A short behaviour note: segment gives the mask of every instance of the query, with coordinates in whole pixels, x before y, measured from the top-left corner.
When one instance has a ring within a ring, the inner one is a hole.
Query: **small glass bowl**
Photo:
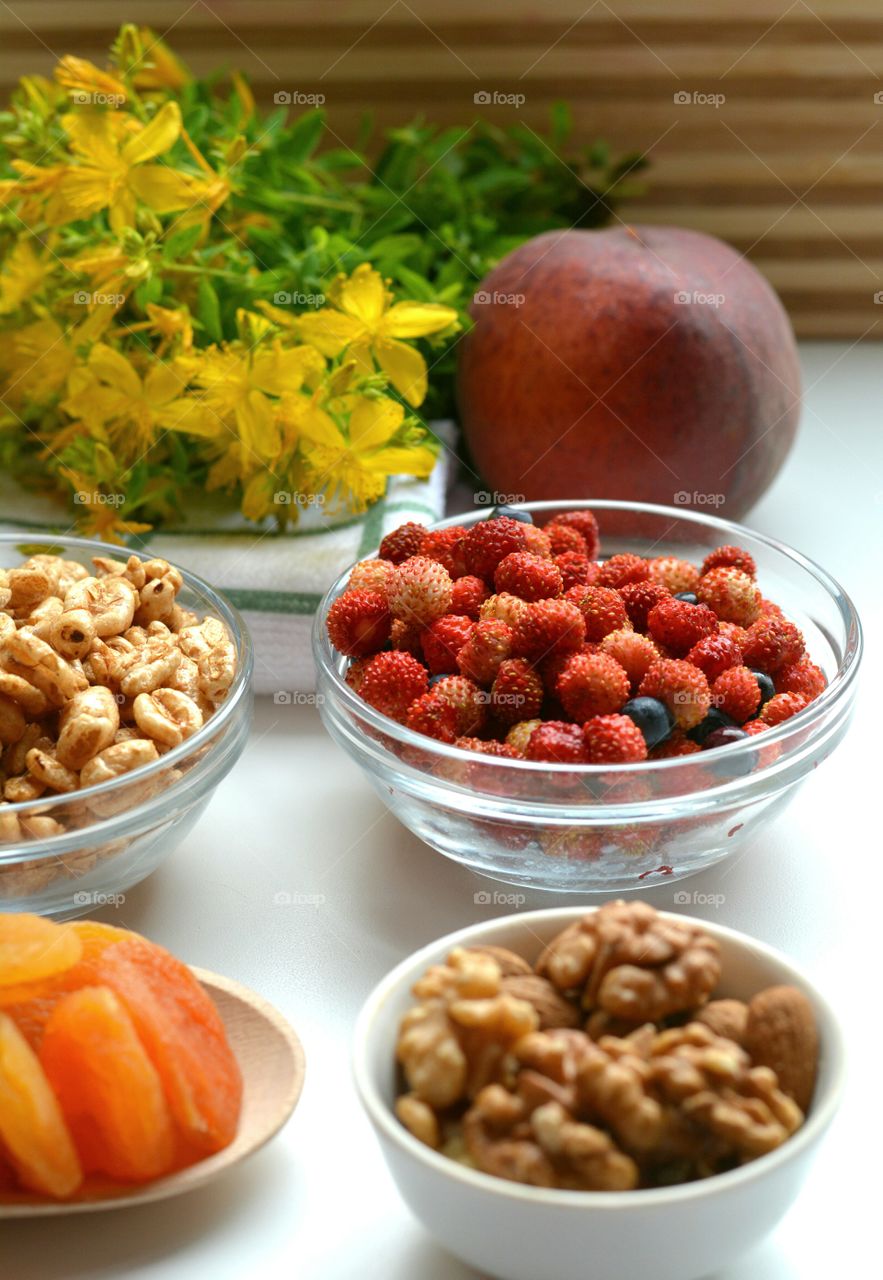
[[[809,654],[828,676],[828,688],[803,711],[759,736],[691,756],[619,766],[569,766],[500,759],[462,750],[408,730],[365,703],[344,681],[348,660],[331,647],[325,624],[328,608],[346,588],[348,571],[332,586],[317,612],[313,633],[320,711],[329,733],[364,770],[372,786],[405,826],[442,854],[496,880],[559,891],[608,893],[637,886],[654,871],[672,880],[704,870],[733,854],[783,809],[805,777],[830,754],[845,735],[853,710],[862,645],[860,621],[847,593],[822,568],[784,544],[735,524],[697,511],[617,501],[525,503],[540,524],[562,511],[590,508],[599,520],[604,557],[623,552],[676,556],[700,563],[710,550],[724,544],[739,544],[756,558],[760,588],[803,630]],[[488,515],[481,510],[441,522],[469,526]]]
[[[195,734],[151,764],[94,787],[2,806],[2,813],[22,818],[51,817],[67,829],[61,834],[0,844],[0,911],[28,911],[46,915],[75,916],[118,901],[117,895],[145,878],[187,835],[208,803],[216,786],[234,765],[246,744],[252,717],[252,647],[243,619],[229,603],[200,579],[180,569],[184,581],[177,601],[202,617],[212,616],[224,621],[236,650],[237,669],[233,684],[217,711]],[[92,568],[92,556],[114,554],[106,543],[64,536],[43,536],[31,539],[24,533],[0,534],[0,567],[13,568],[25,557],[39,552],[56,553]],[[152,558],[148,553],[126,551],[146,560]]]

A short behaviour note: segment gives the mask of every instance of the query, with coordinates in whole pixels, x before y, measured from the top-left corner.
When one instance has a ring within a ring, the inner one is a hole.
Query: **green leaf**
[[[173,233],[163,242],[163,259],[168,262],[178,262],[187,257],[195,246],[202,233],[202,227],[197,224]]]
[[[196,315],[209,337],[218,342],[223,341],[223,333],[218,296],[212,284],[206,276],[201,276],[198,284]]]
[[[301,114],[287,132],[284,143],[281,149],[288,162],[300,164],[313,154],[325,130],[325,111],[315,109]]]

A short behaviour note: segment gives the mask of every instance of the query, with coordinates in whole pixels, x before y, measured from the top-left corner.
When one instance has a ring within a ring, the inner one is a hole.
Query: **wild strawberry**
[[[463,546],[465,561],[468,572],[484,579],[489,585],[493,583],[494,574],[498,564],[508,555],[525,549],[525,524],[507,517],[479,521],[468,530]]]
[[[756,578],[757,569],[754,559],[748,551],[733,545],[723,545],[710,552],[703,562],[700,573],[704,576],[713,569],[721,567],[733,567],[748,575],[752,579]]]
[[[394,616],[406,621],[427,625],[447,612],[451,604],[452,592],[452,581],[446,569],[439,563],[421,556],[414,556],[396,566],[387,594],[390,610]]]
[[[494,577],[494,585],[498,593],[509,593],[529,602],[560,596],[562,589],[562,576],[554,561],[522,552],[516,552],[505,557],[497,566]]]
[[[702,670],[710,684],[727,669],[741,665],[742,660],[739,646],[734,639],[719,632],[701,638],[686,654],[686,660]]]
[[[461,675],[450,675],[436,682],[432,687],[432,692],[452,705],[456,712],[456,736],[473,735],[482,729],[486,716],[486,707],[487,697],[474,681]]]
[[[551,542],[546,532],[535,525],[529,524],[523,524],[524,544],[523,549],[531,554],[537,555],[543,558],[552,558],[552,549]]]
[[[345,674],[345,682],[357,693],[359,692],[363,676],[367,665],[370,661],[369,657],[355,659],[350,662]]]
[[[494,618],[505,622],[514,629],[518,621],[527,615],[528,602],[513,594],[506,592],[501,592],[487,597],[481,607],[479,615],[481,619]]]
[[[514,638],[513,629],[498,619],[488,619],[477,622],[469,638],[459,652],[457,662],[460,672],[482,686],[491,685],[501,663],[512,655]]]
[[[744,733],[750,736],[754,736],[769,729],[771,727],[760,719],[755,719],[745,723],[741,726]]]
[[[575,528],[580,532],[586,543],[586,555],[591,560],[597,560],[599,548],[599,533],[597,520],[592,512],[586,508],[557,515],[550,521],[550,525],[567,525]]]
[[[598,580],[599,585],[618,589],[628,584],[648,580],[649,576],[649,568],[648,561],[637,555],[630,553],[623,553],[614,555],[600,565]]]
[[[611,588],[599,586],[576,586],[567,592],[565,598],[579,609],[584,618],[586,638],[591,641],[599,641],[612,631],[619,630],[627,625],[627,615],[624,603],[618,592]]]
[[[747,629],[747,633],[741,646],[744,665],[772,674],[799,660],[804,652],[804,640],[799,630],[792,622],[770,615],[761,617]]]
[[[760,713],[760,717],[768,726],[775,726],[790,718],[806,707],[809,701],[803,693],[795,692],[783,692],[775,695],[765,703]]]
[[[422,661],[423,655],[422,640],[423,628],[419,623],[407,622],[400,619],[393,619],[390,635],[390,642],[392,649],[408,653]]]
[[[501,663],[493,682],[490,693],[490,705],[497,720],[503,725],[510,726],[520,721],[537,716],[542,705],[544,694],[543,682],[532,666],[524,659],[507,659]]]
[[[825,689],[827,682],[823,671],[806,657],[783,668],[776,674],[775,688],[778,693],[791,692],[801,693],[810,701],[820,695]]]
[[[747,628],[756,620],[760,612],[760,594],[753,579],[738,569],[726,566],[710,569],[700,580],[695,592],[699,602],[710,607],[719,619],[732,622]]]
[[[565,827],[544,829],[540,833],[540,843],[543,855],[560,861],[585,863],[598,861],[603,855],[606,837],[603,830],[580,827]]]
[[[391,561],[382,559],[369,559],[357,563],[351,571],[348,582],[347,590],[366,590],[375,592],[385,598],[395,567]]]
[[[326,621],[328,636],[336,649],[349,656],[364,656],[375,653],[384,647],[390,636],[391,618],[386,599],[377,592],[360,590],[345,592],[334,601],[329,610]]]
[[[553,557],[569,551],[573,551],[585,555],[588,560],[587,547],[584,537],[575,527],[567,525],[550,523],[545,527],[544,532],[549,539]]]
[[[616,714],[594,716],[583,725],[583,735],[588,762],[594,764],[639,762],[647,758],[647,747],[642,733],[628,716]]]
[[[519,758],[514,749],[506,744],[493,740],[483,740],[473,737],[464,736],[456,739],[454,745],[460,749],[473,751],[480,754],[495,757],[511,759]]]
[[[586,764],[586,751],[582,731],[579,725],[560,721],[548,720],[540,723],[531,734],[526,747],[525,758],[529,760],[562,764]]]
[[[715,613],[705,605],[694,605],[673,597],[661,600],[648,614],[647,625],[651,637],[667,647],[676,657],[685,654],[704,637],[716,633],[718,624]]]
[[[458,671],[456,656],[471,634],[474,624],[469,617],[448,614],[437,619],[421,633],[422,652],[431,674],[447,674]]]
[[[676,730],[669,738],[661,744],[653,748],[649,754],[650,760],[674,758],[694,754],[701,751],[699,744],[686,737],[682,730]]]
[[[649,561],[649,575],[651,580],[665,586],[674,594],[695,591],[700,575],[696,567],[687,561],[674,557],[657,557]]]
[[[453,580],[465,575],[466,571],[463,546],[467,530],[461,526],[449,526],[441,529],[429,530],[424,536],[416,554],[436,561],[442,564]]]
[[[742,645],[747,637],[747,629],[742,627],[737,624],[720,620],[718,627],[718,634],[732,640],[741,650]]]
[[[416,522],[407,522],[385,536],[380,545],[378,557],[392,561],[396,565],[419,553],[419,548],[425,535],[428,531],[424,525]]]
[[[533,719],[520,721],[509,730],[506,736],[505,742],[514,752],[517,757],[524,757],[529,739],[534,730],[543,722],[539,719]]]
[[[647,578],[641,581],[627,583],[617,590],[623,602],[629,619],[635,628],[641,631],[646,630],[648,612],[664,598],[670,597],[671,593],[668,588]]]
[[[428,691],[428,678],[426,670],[416,658],[404,652],[388,651],[374,656],[367,665],[362,676],[359,692],[362,698],[376,709],[396,720],[404,720],[411,703]]]
[[[453,583],[450,609],[455,614],[468,616],[474,620],[478,619],[481,605],[488,597],[490,593],[487,584],[480,578],[474,575],[465,575],[455,579]]]
[[[579,609],[573,604],[562,599],[537,601],[528,605],[527,613],[517,621],[514,630],[514,641],[513,656],[525,657],[534,663],[554,654],[577,652],[585,640],[585,622]]]
[[[719,675],[712,685],[712,702],[716,708],[740,725],[752,719],[756,714],[761,702],[761,691],[756,677],[747,667],[739,665],[730,667]]]
[[[705,718],[710,706],[710,691],[704,674],[692,664],[684,660],[666,659],[653,665],[643,679],[639,688],[639,695],[655,698],[663,702],[674,717],[676,725],[685,730],[692,728]]]
[[[435,690],[431,690],[414,700],[408,709],[405,721],[407,728],[446,743],[453,743],[456,737],[457,711],[453,705],[437,694]]]
[[[590,576],[595,582],[599,570],[597,565],[580,552],[574,551],[569,551],[554,557],[554,562],[557,567],[562,579],[562,592],[573,586],[588,583]]]
[[[615,659],[625,670],[632,688],[637,688],[650,666],[661,657],[659,651],[650,638],[632,630],[621,629],[607,634],[599,643],[599,651]]]
[[[567,713],[574,721],[583,722],[595,716],[604,715],[619,711],[628,699],[630,688],[628,676],[620,664],[608,655],[599,653],[594,655],[576,654],[570,659],[558,679],[557,688],[558,695]]]

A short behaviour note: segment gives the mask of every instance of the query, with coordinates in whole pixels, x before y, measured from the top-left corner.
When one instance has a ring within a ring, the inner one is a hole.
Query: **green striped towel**
[[[280,534],[274,527],[256,528],[207,501],[178,525],[130,542],[139,549],[145,548],[194,573],[222,592],[244,614],[255,646],[255,692],[278,695],[312,692],[315,681],[310,639],[313,616],[325,591],[346,568],[375,549],[385,533],[411,519],[428,525],[442,517],[444,506],[448,456],[443,448],[432,475],[425,481],[392,477],[385,496],[362,517],[333,519],[319,506],[303,508],[296,528]],[[8,480],[0,481],[0,528],[29,535],[71,532],[70,525],[52,502],[21,491]]]

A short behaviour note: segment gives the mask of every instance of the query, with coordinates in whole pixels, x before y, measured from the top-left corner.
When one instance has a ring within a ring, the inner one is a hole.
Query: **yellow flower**
[[[61,468],[61,474],[71,485],[78,497],[78,531],[92,537],[118,544],[122,544],[123,536],[145,532],[152,528],[149,524],[123,519],[116,504],[102,501],[94,481],[71,468]]]
[[[47,256],[37,256],[30,239],[20,239],[6,258],[0,278],[0,314],[8,314],[15,311],[27,300],[39,295],[47,277],[52,271],[52,263]]]
[[[282,439],[278,415],[278,404],[270,397],[278,397],[320,377],[325,364],[318,352],[306,346],[286,350],[278,342],[250,350],[237,343],[207,349],[192,356],[187,362],[193,381],[205,390],[203,404],[221,420],[233,419],[240,440],[246,453],[264,462],[273,461],[279,454]],[[190,426],[181,426],[180,430],[190,430]]]
[[[55,68],[55,79],[71,94],[75,105],[95,101],[99,104],[112,107],[122,105],[126,102],[128,96],[123,82],[116,77],[101,70],[88,61],[72,55],[64,55]]]
[[[174,54],[171,50],[149,27],[138,28],[137,34],[144,47],[140,60],[140,65],[132,80],[138,89],[148,91],[165,89],[180,90],[192,79],[186,67]]]
[[[174,343],[178,341],[182,350],[188,353],[193,347],[193,327],[189,310],[185,307],[174,309],[161,307],[156,304],[148,303],[146,310],[151,323],[149,329],[161,339],[157,351],[160,356]]]
[[[113,308],[101,307],[90,313],[82,323],[64,330],[54,316],[46,315],[13,333],[10,338],[8,358],[3,361],[8,374],[4,389],[4,400],[17,406],[27,400],[41,405],[62,389],[78,361],[78,351],[96,341],[111,322]]]
[[[331,299],[337,305],[299,316],[296,324],[302,336],[326,356],[334,357],[344,350],[367,372],[374,372],[373,356],[394,387],[415,407],[425,399],[427,387],[427,369],[421,353],[400,339],[414,339],[446,330],[456,323],[457,315],[453,309],[439,304],[404,302],[389,305],[391,298],[379,273],[368,264],[361,264],[350,277],[340,276],[331,290]]]
[[[401,404],[384,397],[374,398],[356,396],[350,398],[348,427],[345,433],[325,411],[313,406],[306,410],[298,422],[302,452],[312,472],[311,479],[316,491],[326,491],[331,499],[358,513],[384,495],[388,476],[401,474],[424,478],[430,475],[436,460],[434,451],[426,445],[397,446],[390,444],[404,423],[404,410]]]
[[[135,224],[136,204],[139,200],[157,213],[169,213],[189,208],[200,201],[209,184],[165,165],[146,163],[169,151],[180,135],[182,125],[180,108],[176,102],[166,102],[149,124],[132,131],[130,118],[115,112],[84,110],[62,116],[62,124],[69,137],[71,149],[82,162],[64,170],[57,183],[46,214],[50,223],[59,224],[89,217],[102,209],[108,209],[110,225],[116,231]]]

